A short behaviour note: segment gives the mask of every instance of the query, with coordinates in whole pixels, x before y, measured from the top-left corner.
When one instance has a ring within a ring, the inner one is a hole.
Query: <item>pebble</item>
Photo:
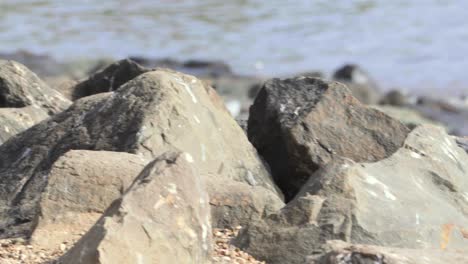
[[[46,250],[30,245],[25,239],[0,239],[0,264],[54,264],[58,258],[64,254],[69,248],[71,248],[78,238],[78,237],[73,241],[63,241],[58,248],[54,250]],[[254,257],[234,246],[230,243],[232,239],[236,237],[242,228],[241,226],[237,226],[230,229],[213,229],[213,253],[212,257],[213,263],[232,264],[265,264],[265,262],[256,260]]]

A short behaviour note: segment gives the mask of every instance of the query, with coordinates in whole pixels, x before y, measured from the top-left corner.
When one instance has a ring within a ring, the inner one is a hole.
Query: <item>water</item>
[[[154,57],[217,59],[227,61],[236,72],[244,74],[283,75],[316,69],[330,72],[345,62],[359,63],[373,75],[382,86],[418,89],[434,88],[443,89],[462,89],[467,87],[468,51],[468,20],[466,15],[468,1],[454,0],[371,0],[361,1],[297,0],[293,1],[281,0],[232,0],[228,1],[210,0],[159,0],[103,0],[99,1],[57,0],[0,0],[0,51],[14,51],[20,49],[48,53],[60,59],[111,57],[119,58],[129,55],[144,55]]]

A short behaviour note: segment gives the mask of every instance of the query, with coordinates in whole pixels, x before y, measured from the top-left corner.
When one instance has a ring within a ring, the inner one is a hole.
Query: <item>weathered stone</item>
[[[36,108],[32,106],[26,106],[28,107],[16,108],[0,108],[0,145],[5,142],[11,137],[23,131],[49,117],[47,113]]]
[[[374,80],[362,69],[358,66],[353,64],[347,64],[336,70],[336,71],[333,75],[333,80],[340,82],[346,85],[351,91],[354,97],[355,97],[361,102],[365,104],[377,104],[381,96],[377,86]]]
[[[227,198],[236,195],[231,189],[209,185],[216,180],[225,184],[237,182],[250,185],[252,192],[248,193],[253,197],[269,196],[252,200],[260,202],[255,208],[267,208],[258,212],[253,212],[240,218],[228,219],[229,215],[240,215],[236,213],[227,215],[222,219],[213,219],[215,224],[222,223],[242,224],[259,217],[268,208],[279,208],[283,206],[280,195],[257,153],[213,89],[205,85],[194,77],[166,70],[158,70],[143,74],[128,82],[115,92],[104,93],[80,99],[67,110],[31,128],[0,146],[0,227],[0,237],[30,235],[38,212],[38,203],[40,196],[46,185],[51,166],[58,158],[71,149],[105,150],[134,153],[151,159],[174,147],[190,154],[194,164],[208,183],[208,190],[215,189]],[[220,204],[220,210],[224,210],[228,207]],[[213,213],[217,215],[217,208],[213,208]],[[261,201],[269,201],[268,205],[264,203]],[[230,208],[234,211],[242,209]]]
[[[68,252],[60,259],[58,263],[79,264],[146,263],[210,263],[211,255],[211,241],[210,208],[208,204],[208,197],[202,178],[190,164],[193,160],[186,154],[172,152],[164,154],[148,165],[121,198],[112,203],[103,216],[83,238]]]
[[[351,244],[341,241],[336,240],[332,241],[328,241],[324,248],[325,253],[317,256],[311,256],[307,258],[305,263],[312,264],[372,264],[435,264],[458,263],[468,263],[468,252],[452,251],[448,251],[437,249],[417,249],[395,248],[382,247],[370,245],[363,245]]]
[[[39,205],[40,212],[37,221],[37,225],[31,238],[32,244],[41,248],[50,249],[55,249],[64,241],[72,241],[77,238],[83,233],[89,230],[111,203],[122,195],[124,191],[128,188],[148,162],[140,156],[121,152],[79,150],[71,150],[59,158],[53,165],[50,171],[47,186],[42,194]]]
[[[125,83],[142,74],[149,71],[149,70],[132,61],[128,59],[126,59],[114,63],[110,65],[98,72],[91,76],[86,80],[77,84],[74,88],[72,96],[73,100],[99,93],[109,92],[115,90]]]
[[[61,111],[68,107],[71,103],[60,94],[54,90],[50,88],[32,72],[24,66],[16,62],[0,60],[0,145],[8,139],[13,136],[36,124],[52,115]]]
[[[328,83],[320,79],[300,77],[293,79],[273,79],[265,83],[250,110],[248,125],[248,135],[251,142],[270,165],[274,179],[285,194],[287,199],[291,199],[313,173],[336,157],[346,157],[358,162],[365,161],[375,161],[388,157],[401,146],[409,130],[402,124],[379,111],[365,106],[355,99],[344,85],[336,82]]]
[[[304,258],[314,252],[322,252],[319,246],[329,240],[341,240],[352,243],[378,245],[404,248],[465,250],[468,245],[467,233],[468,221],[468,180],[466,176],[468,169],[468,155],[463,149],[458,147],[454,138],[446,134],[442,128],[430,126],[419,126],[411,132],[402,147],[390,157],[374,163],[357,163],[347,159],[338,159],[328,164],[314,174],[296,197],[283,209],[261,221],[254,221],[238,238],[235,243],[257,258],[272,263],[304,263]]]
[[[47,114],[51,115],[62,111],[70,105],[70,102],[63,97],[60,93],[49,87],[32,72],[24,66],[16,62],[0,60],[0,107],[20,108],[28,106],[33,106],[39,109],[43,109]]]

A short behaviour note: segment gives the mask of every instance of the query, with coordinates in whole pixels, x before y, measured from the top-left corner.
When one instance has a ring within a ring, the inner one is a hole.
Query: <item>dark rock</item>
[[[394,153],[403,143],[409,130],[402,124],[379,111],[365,106],[355,99],[344,85],[334,82],[328,83],[320,79],[301,77],[293,79],[273,79],[265,83],[250,110],[248,125],[248,138],[271,167],[273,177],[288,198],[291,199],[313,173],[318,169],[336,157],[346,157],[358,162],[365,161],[373,162],[387,157]]]
[[[222,197],[212,209],[213,214],[219,215],[217,210],[232,212],[213,219],[215,225],[226,223],[232,226],[243,224],[267,214],[283,206],[280,196],[268,172],[242,130],[228,112],[223,103],[214,90],[194,77],[166,70],[158,70],[143,74],[125,84],[114,92],[98,94],[80,99],[65,111],[27,130],[0,146],[0,237],[22,236],[30,234],[37,218],[39,199],[46,185],[52,164],[61,156],[69,150],[102,150],[135,153],[149,159],[155,158],[168,149],[176,148],[184,151],[206,180],[208,191]],[[247,191],[248,198],[256,203],[254,207],[261,209],[244,214],[240,214],[247,208],[232,207],[230,202],[237,194],[224,186],[231,182],[242,185]]]
[[[380,94],[378,88],[376,84],[368,74],[358,66],[353,64],[347,64],[337,70],[333,75],[333,80],[340,82],[346,85],[351,91],[354,97],[355,97],[360,101],[365,104],[375,104],[379,102]]]
[[[192,161],[186,159],[182,153],[170,152],[164,154],[148,165],[137,178],[128,190],[108,208],[102,217],[86,235],[70,250],[60,259],[58,263],[75,264],[103,264],[126,263],[211,263],[211,241],[210,208],[208,204],[208,197],[202,177],[191,165]]]
[[[126,59],[114,63],[108,66],[90,77],[86,80],[77,84],[73,89],[73,101],[83,97],[93,95],[99,93],[114,91],[122,85],[136,77],[150,70],[145,68],[134,62],[128,59]]]
[[[466,227],[468,223],[468,180],[465,175],[468,170],[468,154],[456,144],[455,140],[440,128],[431,126],[419,126],[408,135],[403,147],[386,159],[372,163],[357,163],[347,159],[336,159],[315,173],[303,187],[298,195],[282,209],[262,220],[253,222],[240,234],[234,243],[257,258],[273,264],[280,263],[305,263],[305,259],[314,252],[323,253],[320,246],[329,240],[342,240],[350,243],[421,249],[429,249],[438,248],[450,250],[465,250],[468,245]]]
[[[405,106],[409,105],[409,101],[407,97],[403,93],[398,90],[392,90],[384,95],[382,99],[380,100],[379,104],[384,105],[400,106]]]

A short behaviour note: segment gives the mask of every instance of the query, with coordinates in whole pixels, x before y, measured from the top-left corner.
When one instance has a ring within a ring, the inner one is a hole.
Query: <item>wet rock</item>
[[[457,263],[463,263],[468,262],[468,257],[467,252],[453,251],[446,251],[438,249],[417,249],[395,248],[382,247],[370,245],[359,245],[346,243],[342,241],[328,241],[326,245],[324,245],[325,253],[317,256],[312,256],[308,257],[305,263],[312,264],[332,264],[355,263],[390,264],[434,264]]]
[[[0,60],[0,145],[11,137],[56,113],[66,109],[71,103],[60,94],[49,87],[31,71],[24,66],[16,62]]]
[[[341,240],[352,243],[421,249],[431,249],[464,250],[468,245],[466,230],[468,223],[468,181],[465,174],[468,169],[468,156],[464,150],[458,147],[454,139],[438,127],[428,126],[420,126],[413,130],[405,141],[404,146],[388,158],[372,163],[357,163],[347,159],[335,160],[313,175],[295,198],[283,209],[263,220],[253,222],[245,231],[240,234],[235,244],[258,259],[273,263],[304,263],[304,259],[313,252],[323,252],[317,247],[329,240]]]
[[[76,100],[83,97],[88,96],[95,94],[113,91],[115,90],[125,83],[142,74],[149,71],[149,70],[132,61],[128,59],[126,59],[114,63],[110,65],[98,72],[91,76],[86,80],[78,84],[73,88],[73,92],[72,96],[73,100]]]
[[[274,179],[285,194],[287,199],[291,199],[314,172],[321,167],[337,157],[346,157],[358,162],[365,161],[377,161],[393,154],[403,143],[409,130],[404,125],[381,112],[363,105],[351,95],[350,91],[342,84],[335,82],[326,82],[320,79],[300,77],[293,79],[273,79],[266,82],[251,108],[248,124],[248,135],[249,139],[270,166]]]
[[[44,249],[53,249],[58,247],[62,241],[74,241],[83,233],[89,230],[111,203],[122,195],[124,191],[128,188],[147,163],[142,157],[132,154],[120,152],[78,150],[71,150],[59,158],[53,165],[49,173],[47,186],[41,196],[39,204],[39,218],[31,238],[32,244]]]
[[[106,211],[102,217],[93,227],[73,248],[60,258],[59,263],[76,264],[80,263],[87,264],[98,263],[102,264],[123,263],[210,263],[211,255],[211,241],[210,208],[208,204],[208,196],[202,178],[191,165],[192,161],[183,153],[170,152],[162,155],[148,165],[122,197],[116,200]]]
[[[0,237],[22,236],[30,234],[37,218],[39,199],[46,185],[52,164],[62,155],[71,149],[101,150],[133,153],[151,159],[174,147],[188,153],[190,158],[208,183],[207,190],[223,194],[226,199],[220,199],[219,210],[229,209],[228,202],[235,194],[230,189],[210,184],[216,180],[225,183],[236,182],[250,186],[249,196],[269,196],[251,200],[258,201],[256,208],[264,208],[238,218],[230,218],[230,215],[239,216],[235,212],[244,208],[229,208],[234,212],[220,219],[214,218],[213,223],[229,223],[233,226],[245,223],[261,216],[273,207],[278,208],[282,207],[281,194],[277,190],[268,172],[242,130],[228,112],[223,103],[214,90],[194,77],[166,70],[157,70],[140,75],[113,92],[99,94],[80,99],[65,111],[31,128],[0,146],[0,224]],[[213,206],[212,212],[217,215],[217,207]],[[270,201],[268,206],[261,201]]]
[[[346,85],[351,91],[354,97],[355,97],[360,101],[365,104],[374,104],[378,103],[380,97],[380,93],[376,84],[374,80],[362,69],[358,66],[353,64],[347,64],[336,70],[336,71],[333,75],[333,80],[340,82]]]

